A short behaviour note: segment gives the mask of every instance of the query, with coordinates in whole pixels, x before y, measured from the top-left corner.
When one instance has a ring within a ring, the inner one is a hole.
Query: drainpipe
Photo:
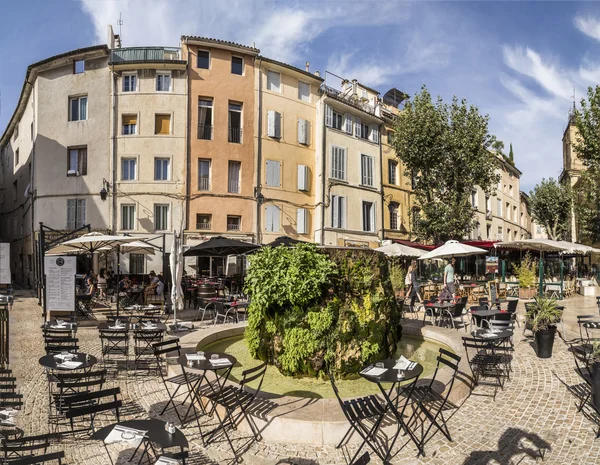
[[[321,211],[322,209],[321,218],[321,233],[320,244],[324,245],[325,214],[326,180],[327,179],[326,172],[326,126],[325,122],[326,118],[326,108],[324,108],[322,126],[323,130],[322,145],[322,167],[321,171],[322,181],[322,190]],[[325,101],[323,101],[323,105],[326,105]]]
[[[184,221],[186,226],[182,230],[188,230],[189,226],[189,221],[188,217],[190,213],[191,182],[191,129],[190,125],[191,117],[191,88],[190,65],[188,40],[186,37],[185,42],[187,50],[186,78],[187,82],[187,124],[186,159],[186,194],[185,198],[186,206],[186,212]],[[182,241],[185,242],[185,237],[182,231]]]
[[[262,243],[261,218],[261,205],[259,202],[258,198],[261,194],[261,184],[262,162],[262,73],[261,69],[262,61],[262,57],[259,58],[258,73],[259,73],[258,80],[258,102],[257,106],[258,110],[258,124],[257,129],[258,133],[257,142],[257,173],[255,194],[256,200],[256,236],[258,245]]]
[[[36,288],[39,294],[39,263],[36,259],[35,248],[35,208],[34,204],[35,200],[34,177],[35,169],[35,155],[36,141],[34,136],[32,146],[31,169],[31,176],[29,181],[30,185],[30,189],[29,194],[31,198],[31,230],[30,234],[31,238],[32,254],[33,257],[32,264],[34,268],[34,277],[37,281]],[[33,116],[32,122],[34,130],[36,131],[35,92],[35,87],[32,86],[32,98],[33,106],[32,110]]]
[[[383,166],[382,143],[382,129],[383,125],[381,123],[379,126],[379,140],[380,162],[380,175],[381,197],[382,201],[381,202],[381,226],[382,224],[381,233],[381,240],[383,241],[385,238],[385,222],[384,217],[385,213],[384,196],[384,190],[383,183],[384,185],[383,172]]]
[[[112,74],[113,78],[112,83],[112,115],[113,119],[112,124],[112,148],[113,152],[112,163],[112,214],[111,223],[112,221],[111,229],[113,234],[116,234],[117,228],[117,165],[117,140],[116,136],[118,127],[117,124],[118,120],[116,99],[117,77],[114,71],[114,64],[112,67]]]

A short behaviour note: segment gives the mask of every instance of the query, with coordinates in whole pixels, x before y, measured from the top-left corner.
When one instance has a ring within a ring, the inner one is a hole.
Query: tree
[[[474,212],[470,202],[471,193],[476,186],[480,186],[490,196],[499,179],[495,171],[498,165],[496,155],[490,151],[496,138],[488,133],[488,115],[482,116],[476,107],[467,105],[466,101],[454,97],[451,104],[444,103],[440,96],[434,103],[425,85],[415,97],[406,103],[405,108],[396,118],[393,145],[397,155],[407,168],[413,179],[413,190],[421,210],[413,224],[414,231],[423,238],[439,243],[451,238],[461,238],[469,234],[474,226]]]
[[[509,159],[509,163],[514,166],[515,165],[514,160],[514,156],[513,152],[512,143],[510,143]]]
[[[590,169],[581,173],[581,176],[573,188],[573,208],[577,222],[577,237],[580,242],[585,243],[593,244],[600,241],[600,172],[595,169]]]
[[[564,183],[559,183],[551,177],[547,181],[545,177],[530,193],[530,206],[533,219],[545,228],[550,239],[555,240],[566,239],[569,231],[572,200],[572,196],[570,186]]]
[[[492,149],[496,150],[499,154],[504,155],[503,152],[503,151],[505,147],[503,141],[499,140],[495,140],[491,145]]]
[[[573,144],[573,148],[577,153],[578,158],[583,162],[586,167],[600,169],[600,86],[588,88],[587,96],[588,102],[585,98],[581,100],[581,106],[580,110],[575,110],[573,116],[573,122],[578,130],[578,134]]]

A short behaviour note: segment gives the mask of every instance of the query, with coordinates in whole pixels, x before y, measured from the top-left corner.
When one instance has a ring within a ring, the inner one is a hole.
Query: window
[[[211,225],[212,215],[210,214],[197,214],[196,217],[196,229],[199,230],[209,230],[211,229]]]
[[[390,210],[390,229],[394,230],[398,230],[399,228],[399,204],[395,202],[391,202],[389,212]]]
[[[157,72],[156,77],[156,92],[169,92],[171,89],[171,77],[170,73]]]
[[[274,138],[281,138],[281,125],[282,127],[281,120],[281,113],[272,110],[267,112],[267,136]]]
[[[373,157],[367,155],[361,154],[361,184],[367,186],[373,186]]]
[[[500,226],[498,226],[497,231],[497,235],[496,239],[501,240],[503,240],[503,228]]]
[[[19,133],[19,126],[17,123],[15,126],[13,137],[13,141],[16,141],[18,137]]]
[[[242,57],[232,56],[231,65],[231,73],[234,74],[239,75],[243,75],[243,69],[244,61]]]
[[[266,160],[266,185],[272,187],[281,187],[280,181],[281,161]]]
[[[310,121],[303,119],[298,119],[298,143],[305,145],[310,145],[311,125]]]
[[[240,231],[241,229],[241,217],[239,216],[232,216],[228,215],[227,218],[227,230],[230,231]]]
[[[198,139],[208,140],[212,140],[212,123],[213,99],[199,98],[198,105]]]
[[[137,91],[137,75],[135,74],[124,74],[123,77],[123,92],[133,92]]]
[[[211,159],[198,159],[198,191],[210,191],[210,177]]]
[[[506,205],[506,211],[505,209],[506,218],[510,220],[511,213],[510,210],[510,203],[507,202]]]
[[[345,197],[334,195],[331,198],[331,213],[332,215],[331,220],[331,224],[332,228],[346,228],[345,213],[346,207],[346,201]]]
[[[520,225],[523,227],[525,227],[524,215],[521,211],[520,218]]]
[[[491,225],[486,225],[486,229],[487,239],[491,239]]]
[[[267,90],[279,93],[281,92],[281,77],[280,73],[275,72],[271,71],[267,71]]]
[[[280,207],[272,205],[267,205],[265,209],[265,226],[267,232],[280,232]]]
[[[236,193],[236,194],[240,192],[240,180],[241,162],[237,161],[229,161],[228,168],[228,192],[231,193]]]
[[[123,135],[135,135],[137,132],[137,115],[123,115],[122,118],[123,131]]]
[[[122,158],[122,175],[121,179],[124,181],[136,181],[136,172],[137,158]]]
[[[344,180],[346,179],[346,174],[345,170],[346,164],[346,150],[340,147],[332,146],[331,151],[331,177],[335,179]]]
[[[325,122],[326,126],[331,127],[335,129],[342,130],[343,124],[344,119],[342,114],[337,112],[333,110],[333,108],[326,104],[325,118]]]
[[[74,74],[80,74],[84,73],[85,69],[85,61],[83,60],[76,60],[78,61],[74,61]]]
[[[397,185],[397,178],[398,162],[394,160],[388,160],[388,170],[389,184],[396,185]]]
[[[368,124],[364,124],[362,123],[360,118],[356,117],[355,122],[355,136],[364,139],[368,139],[369,137],[369,126]]]
[[[32,142],[34,138],[34,126],[33,122],[31,122],[30,127],[30,138]]]
[[[509,185],[509,194],[512,198],[513,196],[513,186],[511,185]]]
[[[86,208],[86,199],[67,199],[67,229],[77,229],[85,226]]]
[[[154,204],[154,231],[165,231],[169,229],[168,227],[169,205],[167,204]]]
[[[298,99],[299,99],[306,102],[310,102],[310,84],[300,81],[298,81]]]
[[[15,202],[17,201],[18,191],[18,180],[15,180],[13,183],[13,201]]]
[[[297,224],[296,229],[298,234],[308,234],[308,220],[309,222],[308,210],[304,208],[297,208]]]
[[[144,254],[130,253],[129,256],[129,273],[133,275],[140,275],[145,274],[144,264],[145,260]]]
[[[202,50],[198,50],[197,55],[197,68],[202,69],[209,69],[210,67],[210,52],[208,51]]]
[[[80,121],[87,120],[87,96],[82,96],[80,97],[69,97],[70,106],[69,121]]]
[[[15,165],[16,167],[19,163],[20,159],[20,153],[18,148],[15,152]]]
[[[242,103],[235,103],[229,102],[229,132],[228,141],[234,143],[241,143],[242,133],[241,121],[242,113]]]
[[[394,132],[389,130],[387,132],[387,140],[390,145],[393,143]]]
[[[497,216],[502,217],[502,200],[499,198],[497,198]]]
[[[77,148],[68,148],[68,159],[67,176],[87,175],[87,147],[81,147]]]
[[[309,167],[305,165],[298,165],[298,191],[310,191],[309,184]]]
[[[333,114],[333,123],[332,127],[341,131],[343,127],[343,123],[344,119],[342,114],[334,111]]]
[[[510,240],[511,238],[511,229],[509,229],[511,228],[507,229],[507,239]]]
[[[485,199],[486,203],[486,216],[489,215],[491,215],[491,198],[488,196],[487,195]]]
[[[379,129],[378,125],[372,124],[369,128],[369,140],[373,142],[378,144],[379,142]]]
[[[160,135],[169,135],[171,132],[171,115],[159,114],[155,114],[155,134]]]
[[[121,230],[135,230],[135,205],[121,205]]]
[[[517,223],[517,207],[515,206],[513,206],[513,222]]]
[[[362,213],[363,231],[368,232],[375,232],[375,207],[373,202],[369,202],[363,201],[362,204]]]
[[[477,190],[473,189],[471,193],[471,204],[474,209],[476,209],[478,208],[477,195]]]
[[[159,181],[169,181],[170,172],[170,158],[155,158],[154,180]]]

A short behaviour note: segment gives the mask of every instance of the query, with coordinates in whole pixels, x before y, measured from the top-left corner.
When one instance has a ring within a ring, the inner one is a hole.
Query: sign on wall
[[[72,256],[50,256],[44,258],[46,283],[46,311],[75,311],[75,285],[76,263],[76,257]]]
[[[0,284],[11,284],[10,258],[10,243],[0,243]]]

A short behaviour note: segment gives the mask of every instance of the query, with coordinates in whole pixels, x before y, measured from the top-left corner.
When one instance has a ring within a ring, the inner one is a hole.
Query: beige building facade
[[[316,105],[320,98],[319,89],[323,79],[309,72],[265,57],[259,57],[256,61],[256,95],[258,100],[255,132],[256,161],[258,208],[258,242],[269,243],[281,235],[310,242],[314,241],[316,209],[316,148],[319,142],[315,136],[316,114]]]
[[[568,182],[572,187],[576,185],[586,167],[578,156],[574,146],[576,139],[578,135],[578,131],[574,123],[573,116],[573,111],[569,115],[568,123],[563,134],[563,168],[559,178],[559,182]],[[577,219],[574,211],[571,212],[571,242],[578,242],[577,231]]]

